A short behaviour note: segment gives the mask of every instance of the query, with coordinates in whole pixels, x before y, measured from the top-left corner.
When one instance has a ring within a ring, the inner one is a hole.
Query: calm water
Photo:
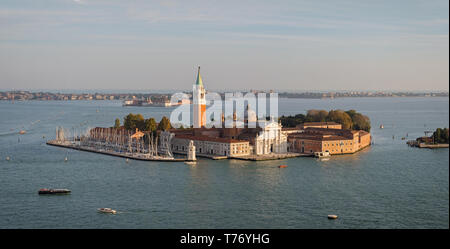
[[[371,117],[375,145],[355,155],[336,156],[324,162],[309,158],[297,158],[279,161],[251,162],[228,160],[216,161],[203,159],[194,167],[179,163],[167,163],[131,161],[127,164],[124,159],[92,153],[69,150],[45,145],[45,140],[53,138],[57,125],[78,129],[96,126],[112,126],[115,118],[124,116],[130,112],[143,113],[145,117],[153,116],[159,119],[171,109],[151,107],[122,107],[120,102],[108,101],[41,102],[34,101],[10,103],[0,101],[0,218],[0,228],[445,228],[449,229],[449,149],[432,150],[409,148],[401,138],[408,133],[410,139],[423,135],[423,131],[449,126],[449,98],[348,98],[331,100],[280,100],[280,112],[284,114],[304,113],[307,109],[355,109]],[[65,196],[38,196],[37,190],[43,187],[70,188],[73,194]],[[111,207],[121,212],[116,215],[98,214],[96,209],[100,207]],[[338,220],[327,220],[328,213],[340,215]],[[29,132],[24,135],[16,135],[23,126]],[[276,167],[281,164],[287,164],[289,168],[281,169]],[[386,129],[377,128],[382,123]],[[63,162],[66,155],[70,161]],[[10,155],[10,162],[4,159]]]

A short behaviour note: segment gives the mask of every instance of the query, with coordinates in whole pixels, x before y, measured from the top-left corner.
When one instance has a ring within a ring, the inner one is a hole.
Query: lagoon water
[[[401,138],[408,134],[407,140],[424,135],[423,130],[433,130],[438,127],[449,127],[449,98],[413,98],[373,98],[307,99],[280,99],[279,108],[281,114],[305,113],[309,109],[354,109],[371,117],[374,146],[353,155],[334,156],[328,161],[321,161],[311,158],[297,158],[275,161],[256,162],[200,159],[196,167],[181,163],[143,162],[97,154],[47,146],[44,141],[55,138],[55,126],[78,129],[97,126],[112,126],[116,117],[123,117],[130,112],[143,114],[146,118],[152,116],[158,120],[170,112],[172,108],[144,107],[122,107],[120,101],[32,101],[0,102],[0,228],[444,228],[449,229],[449,149],[420,149],[408,147]],[[67,188],[73,192],[65,196],[38,196],[37,190],[44,187]],[[114,215],[101,214],[95,210],[101,207],[112,207],[120,213]],[[339,220],[327,220],[327,214],[338,214]],[[27,134],[18,135],[19,129],[27,129]],[[278,169],[279,164],[287,164],[288,168]],[[381,123],[385,129],[378,129]]]

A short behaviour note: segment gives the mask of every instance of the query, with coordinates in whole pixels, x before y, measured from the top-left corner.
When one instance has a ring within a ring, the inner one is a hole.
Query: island
[[[429,137],[427,136],[420,137],[415,140],[411,140],[407,142],[408,145],[412,147],[424,148],[428,148],[432,149],[437,148],[448,148],[449,146],[449,129],[447,128],[437,128],[433,133],[433,135]],[[425,134],[429,133],[430,132],[425,132]]]

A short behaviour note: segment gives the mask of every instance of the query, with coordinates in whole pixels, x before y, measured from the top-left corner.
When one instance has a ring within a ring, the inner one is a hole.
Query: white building
[[[262,130],[256,136],[254,144],[254,153],[257,155],[261,155],[273,153],[281,154],[283,153],[287,153],[288,142],[287,141],[287,136],[283,131],[282,133],[282,128],[281,124],[273,121],[269,121],[263,125]]]

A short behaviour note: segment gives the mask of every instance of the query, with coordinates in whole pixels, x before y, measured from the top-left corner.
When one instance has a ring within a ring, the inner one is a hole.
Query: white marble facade
[[[257,135],[255,140],[254,151],[255,155],[260,155],[274,153],[279,154],[283,153],[287,153],[287,135],[282,132],[282,126],[278,123],[273,121],[269,121],[263,125],[262,130]]]

